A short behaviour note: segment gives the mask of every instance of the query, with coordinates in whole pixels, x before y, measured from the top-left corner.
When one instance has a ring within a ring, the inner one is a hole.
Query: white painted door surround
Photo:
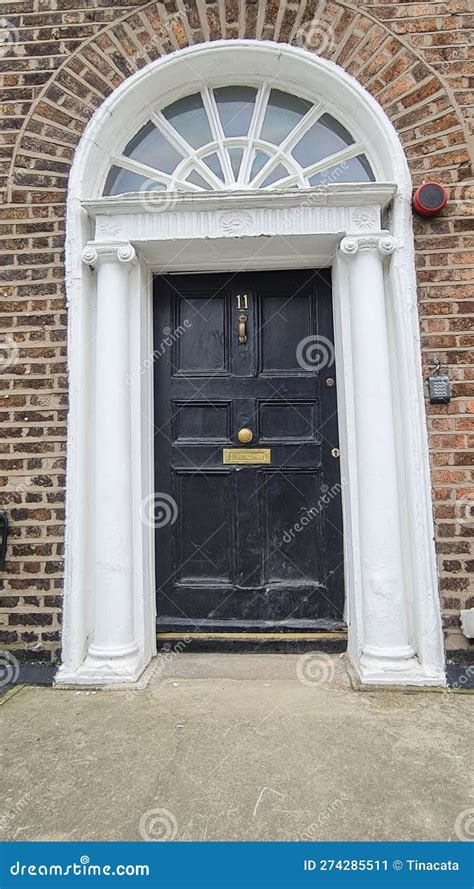
[[[143,519],[143,504],[153,491],[152,272],[332,267],[341,459],[347,610],[349,656],[363,681],[371,684],[444,685],[444,661],[433,544],[429,473],[420,359],[411,215],[411,183],[404,155],[395,132],[378,104],[343,70],[302,50],[273,43],[237,40],[202,44],[158,60],[123,83],[97,111],[82,138],[72,170],[68,208],[67,273],[70,393],[63,661],[58,676],[59,683],[113,683],[136,680],[155,652],[155,604],[153,528]],[[241,82],[265,82],[306,97],[315,94],[364,146],[377,181],[282,189],[226,189],[196,192],[160,192],[159,201],[136,193],[101,198],[110,163],[126,130],[130,139],[143,121],[143,106],[185,96],[217,70],[219,85]]]

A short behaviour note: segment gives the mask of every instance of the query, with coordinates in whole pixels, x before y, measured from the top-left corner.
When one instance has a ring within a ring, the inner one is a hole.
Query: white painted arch
[[[131,681],[138,677],[154,653],[154,532],[139,520],[141,502],[153,489],[151,288],[152,272],[333,266],[342,473],[349,481],[343,488],[346,590],[350,656],[364,682],[444,685],[444,663],[435,562],[411,223],[411,182],[404,154],[394,128],[376,101],[338,66],[303,50],[269,42],[234,40],[194,46],[157,60],[124,82],[98,109],[81,139],[71,172],[67,224],[67,289],[69,320],[70,411],[69,416],[63,661],[57,680],[63,684]],[[171,102],[210,80],[215,85],[267,83],[310,99],[322,98],[326,107],[365,147],[378,182],[281,192],[237,191],[167,197],[154,206],[138,195],[100,198],[112,155],[140,128],[154,102]],[[133,374],[134,385],[112,389],[117,375]],[[376,414],[386,417],[381,436],[370,425]],[[122,338],[121,364],[112,353],[114,337]],[[380,479],[387,480],[388,496],[381,496]],[[115,438],[106,433],[112,427],[121,431]],[[114,609],[114,595],[126,598]],[[390,532],[378,538],[381,526]]]

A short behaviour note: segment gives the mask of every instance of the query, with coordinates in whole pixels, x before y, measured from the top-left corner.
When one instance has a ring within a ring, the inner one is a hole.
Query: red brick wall
[[[469,77],[468,40],[472,19],[469,0],[430,2],[286,2],[282,0],[221,0],[213,2],[115,2],[108,0],[17,0],[0,5],[4,38],[0,46],[6,123],[1,140],[2,203],[0,210],[2,280],[1,295],[0,416],[1,504],[10,513],[11,525],[6,570],[1,574],[0,642],[23,658],[48,660],[57,656],[59,646],[63,558],[66,418],[67,414],[66,315],[64,296],[64,219],[68,174],[73,153],[88,120],[104,98],[129,75],[161,55],[188,44],[223,38],[248,37],[294,43],[332,59],[354,76],[379,101],[400,135],[416,185],[426,178],[437,178],[449,187],[449,204],[437,220],[415,222],[421,334],[425,370],[439,358],[453,380],[453,398],[449,406],[427,406],[438,558],[447,647],[458,659],[469,646],[459,629],[459,609],[474,604],[468,581],[474,564],[470,551],[468,514],[470,446],[474,402],[472,390],[472,279],[474,238],[469,204],[473,181],[468,149],[473,103]]]

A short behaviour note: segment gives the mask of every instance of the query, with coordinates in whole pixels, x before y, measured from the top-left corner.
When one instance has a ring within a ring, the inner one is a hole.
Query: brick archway
[[[129,76],[155,59],[186,46],[224,38],[268,39],[301,47],[338,64],[375,97],[395,127],[404,146],[414,183],[435,175],[438,168],[448,173],[447,185],[457,188],[462,202],[462,184],[469,175],[469,135],[456,94],[445,75],[453,58],[430,65],[417,49],[409,23],[399,24],[390,11],[378,18],[370,12],[343,0],[314,0],[296,5],[260,1],[252,3],[223,2],[206,5],[205,9],[196,3],[183,4],[147,2],[111,21],[84,25],[85,39],[78,44],[34,99],[16,140],[7,188],[13,202],[28,190],[54,193],[59,201],[65,192],[69,165],[75,148],[89,119],[107,95]]]

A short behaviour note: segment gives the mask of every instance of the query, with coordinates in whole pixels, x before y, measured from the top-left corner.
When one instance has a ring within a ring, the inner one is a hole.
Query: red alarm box
[[[447,189],[442,185],[433,181],[427,181],[415,189],[413,196],[413,207],[415,212],[422,217],[432,217],[436,215],[445,207],[448,197]]]

